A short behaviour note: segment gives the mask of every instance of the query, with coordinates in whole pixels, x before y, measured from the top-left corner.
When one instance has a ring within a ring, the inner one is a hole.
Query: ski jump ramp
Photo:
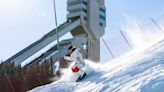
[[[15,55],[8,59],[7,61],[13,63],[13,61],[15,65],[19,65],[20,64],[27,59],[37,52],[45,47],[49,44],[56,40],[57,40],[56,30],[55,29],[53,30],[49,33],[45,35],[39,40],[35,42],[26,48],[19,52]],[[71,30],[75,28],[80,25],[80,20],[76,20],[75,22],[71,23],[67,23],[67,22],[62,25],[58,28],[59,32],[58,30],[58,36],[60,37],[62,36]]]
[[[53,42],[57,40],[57,34],[59,38],[69,32],[72,34],[73,38],[73,40],[69,40],[70,42],[69,44],[61,45],[60,46],[60,51],[63,51],[61,52],[57,52],[53,55],[57,55],[57,53],[62,53],[61,56],[66,54],[67,53],[66,50],[62,50],[64,49],[70,45],[73,45],[79,48],[81,48],[85,47],[85,49],[87,53],[87,58],[94,61],[99,61],[100,59],[100,38],[104,35],[105,31],[106,21],[106,17],[105,0],[68,0],[67,3],[67,10],[68,12],[67,17],[67,21],[55,29],[45,35],[40,39],[24,49],[13,56],[6,60],[6,62],[14,63],[16,65],[21,65],[21,63],[25,61],[29,58],[33,56],[33,55],[41,50]],[[43,53],[49,53],[49,54],[53,53],[58,50],[56,48],[54,51],[48,52],[46,52],[50,50],[48,50]],[[51,59],[51,55],[46,57],[50,57]],[[41,56],[37,56],[36,58],[37,58]],[[61,40],[60,44],[62,42]]]

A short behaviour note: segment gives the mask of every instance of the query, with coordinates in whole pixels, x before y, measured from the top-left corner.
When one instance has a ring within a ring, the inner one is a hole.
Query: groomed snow
[[[163,40],[152,46],[148,49],[146,49],[138,51],[134,51],[123,56],[119,58],[113,60],[107,63],[101,64],[97,64],[89,63],[88,61],[88,66],[94,71],[91,71],[83,81],[79,82],[62,82],[64,81],[53,82],[53,83],[35,88],[28,92],[164,92],[164,40]]]

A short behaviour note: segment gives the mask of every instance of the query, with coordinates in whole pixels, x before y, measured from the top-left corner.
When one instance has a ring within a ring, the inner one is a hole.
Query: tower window
[[[87,17],[84,16],[84,20],[88,21],[87,20]]]
[[[87,6],[87,2],[83,0],[82,1],[82,3]]]
[[[103,23],[100,22],[99,24],[102,28],[103,27]]]
[[[82,11],[86,13],[87,13],[87,9],[82,8]]]
[[[102,15],[99,15],[100,19],[106,20],[106,17]]]
[[[99,10],[104,13],[107,11],[101,7],[100,6]]]

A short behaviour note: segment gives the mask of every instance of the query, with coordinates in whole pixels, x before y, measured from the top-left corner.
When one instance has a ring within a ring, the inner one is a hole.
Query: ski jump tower
[[[32,57],[33,57],[33,59],[29,59],[32,61],[28,61],[28,63],[34,61],[41,61],[44,59],[50,58],[54,57],[59,53],[61,56],[66,54],[66,48],[71,45],[75,45],[77,47],[85,47],[85,49],[87,53],[87,58],[96,62],[100,60],[100,40],[101,36],[103,36],[105,32],[106,21],[106,17],[105,0],[68,0],[67,3],[67,10],[68,12],[67,17],[67,21],[61,25],[56,29],[53,30],[34,43],[29,46],[7,60],[5,61],[9,62],[13,62],[17,65],[19,65],[23,62]],[[35,54],[56,40],[57,40],[57,33],[59,38],[60,37],[69,32],[72,34],[73,38],[74,39],[70,39],[62,41],[59,42],[60,48],[60,52],[59,51],[58,53],[57,45],[56,45],[49,49],[42,55],[38,56],[34,58],[33,56]]]
[[[68,0],[67,3],[68,4],[67,9],[69,13],[68,15],[67,13],[67,19],[70,20],[74,21],[75,20],[80,19],[80,23],[79,27],[78,27],[71,31],[71,32],[73,36],[77,36],[84,35],[84,38],[86,38],[88,42],[87,41],[88,53],[88,58],[94,61],[99,61],[100,59],[100,38],[103,34],[104,35],[106,23],[106,18],[105,11],[104,0]]]

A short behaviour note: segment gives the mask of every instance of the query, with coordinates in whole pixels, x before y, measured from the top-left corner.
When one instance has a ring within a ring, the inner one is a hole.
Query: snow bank
[[[28,92],[163,92],[164,84],[164,40],[163,40],[152,46],[150,48],[143,51],[138,51],[132,52],[126,55],[119,58],[115,59],[111,62],[99,65],[100,64],[87,64],[92,66],[93,71],[87,74],[87,76],[83,81],[75,83],[60,81],[36,88]]]

